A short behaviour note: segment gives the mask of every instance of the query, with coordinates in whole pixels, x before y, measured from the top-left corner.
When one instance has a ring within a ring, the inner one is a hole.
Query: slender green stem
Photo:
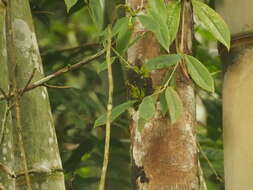
[[[215,176],[216,176],[216,179],[223,183],[224,183],[224,179],[221,178],[218,174],[216,170],[211,162],[208,158],[208,157],[202,149],[199,143],[197,143],[198,147],[200,152],[207,162],[207,163]]]
[[[154,95],[160,94],[161,93],[168,87],[170,82],[176,71],[179,64],[178,62],[174,67],[172,72],[169,78],[166,82],[162,87],[163,88],[158,89],[157,92],[154,93]]]
[[[135,67],[130,64],[124,57],[122,57],[118,51],[112,47],[113,52],[118,56],[121,61],[122,59],[123,64],[124,62],[128,68],[134,69]]]
[[[106,131],[105,143],[104,154],[104,158],[103,165],[100,182],[99,186],[99,190],[104,190],[105,188],[106,175],[108,166],[109,158],[110,143],[111,123],[112,106],[113,102],[113,79],[111,63],[111,41],[112,35],[111,28],[109,25],[108,30],[108,36],[107,45],[106,60],[108,68],[108,84],[109,82],[108,97],[107,112]]]
[[[201,161],[198,161],[199,175],[200,184],[201,190],[208,190],[207,187],[203,172],[200,162]]]
[[[185,26],[185,5],[184,3],[186,2],[182,1],[181,6],[182,4],[182,19],[181,23],[182,21],[181,28],[182,26],[181,31],[181,37],[180,41],[181,39],[180,46],[180,50],[179,48],[180,53],[183,53],[184,51],[184,40]]]

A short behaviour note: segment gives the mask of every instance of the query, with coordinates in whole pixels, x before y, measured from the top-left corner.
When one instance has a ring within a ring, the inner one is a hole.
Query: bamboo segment
[[[253,132],[253,82],[253,66],[252,62],[253,58],[253,46],[241,49],[241,51],[232,51],[230,55],[235,58],[230,60],[229,65],[224,77],[223,94],[223,115],[224,137],[224,154],[225,174],[226,190],[239,190],[237,189],[249,190],[253,190],[253,154],[252,150],[253,144],[253,140],[252,136]]]
[[[0,104],[0,189],[15,189],[15,182],[13,170],[14,162],[14,154],[13,150],[14,146],[13,147],[12,131],[11,114],[10,114],[8,105],[7,101],[2,101]],[[5,26],[6,8],[4,4],[3,5],[0,0],[0,78],[1,76],[0,85],[1,91],[4,91],[4,93],[8,93],[9,80],[7,64],[7,54],[6,39],[5,30],[6,30]]]
[[[243,34],[248,33],[252,33],[253,31],[253,16],[252,11],[253,1],[251,0],[242,0],[238,1],[230,0],[224,0],[220,1],[215,1],[217,10],[221,15],[229,26],[232,34],[234,36]]]
[[[16,185],[16,190],[34,189],[51,190],[61,190],[65,189],[61,160],[59,154],[53,119],[51,111],[47,89],[43,86],[26,93],[16,93],[11,102],[15,105],[12,111],[13,126],[14,130],[15,164],[15,172],[17,176]],[[34,28],[28,0],[9,0],[7,12],[7,28],[8,64],[10,81],[14,92],[17,92],[17,89],[24,88],[30,79],[34,81],[44,77],[42,65]],[[34,70],[35,72],[33,77]]]

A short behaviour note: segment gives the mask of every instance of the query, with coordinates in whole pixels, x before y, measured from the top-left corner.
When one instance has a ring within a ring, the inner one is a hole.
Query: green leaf
[[[107,69],[108,68],[107,63],[105,60],[104,62],[98,65],[97,69],[97,73],[99,73]],[[116,58],[117,57],[111,57],[111,64],[113,64]]]
[[[148,60],[148,62],[143,66],[148,70],[153,70],[167,68],[171,66],[176,65],[181,58],[181,56],[176,54],[172,54],[168,55],[162,55],[158,57]]]
[[[154,31],[153,32],[155,35],[157,39],[162,46],[168,52],[169,52],[169,48],[171,43],[170,36],[170,32],[167,25],[166,20],[162,19],[159,13],[151,12],[149,13],[157,23],[158,24],[158,28]]]
[[[70,9],[76,4],[78,0],[64,0],[65,2],[65,4],[67,8],[67,12],[69,12]]]
[[[171,2],[170,2],[167,9],[168,11],[168,17],[167,24],[169,27],[170,38],[171,42],[176,38],[178,31],[180,22],[181,8],[181,3],[177,1],[173,1]]]
[[[121,31],[124,26],[128,25],[129,19],[128,17],[123,17],[119,19],[118,19],[114,25],[112,31],[113,36],[117,34]]]
[[[146,96],[143,100],[139,107],[139,114],[140,118],[142,118],[146,120],[149,120],[154,116],[155,112],[155,103],[152,97],[150,96]]]
[[[168,87],[165,92],[165,96],[169,111],[170,117],[172,124],[179,120],[182,114],[183,110],[183,105],[181,100],[179,96],[175,90],[171,87]]]
[[[197,85],[204,89],[205,90],[212,92],[214,92],[214,81],[211,75],[206,67],[197,59],[191,56],[187,55],[185,55],[185,57],[187,64],[187,68],[190,75]]]
[[[166,101],[165,94],[166,93],[162,93],[160,96],[160,99],[161,111],[164,116],[168,111],[168,105]]]
[[[140,15],[139,18],[140,22],[143,24],[146,29],[151,31],[154,32],[154,33],[158,30],[159,26],[153,17],[149,15]]]
[[[198,18],[204,25],[212,34],[217,40],[224,44],[227,48],[228,49],[230,49],[230,33],[229,29],[227,25],[218,13],[214,11],[214,10],[204,3],[200,1],[196,0],[193,0],[192,3],[193,3],[194,13]]]
[[[95,24],[98,30],[98,31],[102,31],[102,30],[104,26],[104,8],[105,4],[104,0],[89,0],[89,8],[90,14],[94,24]]]
[[[126,49],[127,49],[129,45],[131,40],[131,36],[133,31],[133,28],[129,26],[129,22],[132,22],[132,18],[130,21],[128,17],[128,24],[126,24],[122,25],[122,26],[119,31],[118,34],[116,41],[116,47],[117,51],[121,54],[123,54]]]
[[[167,16],[167,10],[166,5],[164,0],[150,0],[148,1],[149,9],[149,10],[158,14],[159,14],[162,19],[166,20]]]
[[[169,48],[172,41],[170,37],[170,32],[167,24],[168,12],[167,7],[164,1],[165,0],[149,0],[148,4],[149,6],[147,13],[147,15],[143,15],[139,16],[139,19],[146,29],[154,33],[157,39],[163,48],[165,48],[166,51],[169,52]]]
[[[128,101],[124,103],[117,106],[112,109],[112,113],[111,122],[115,120],[116,119],[128,109],[137,101]],[[106,124],[107,114],[108,113],[105,113],[99,117],[95,122],[94,127],[98,127],[99,126],[104,125]]]
[[[164,48],[168,51],[169,51],[169,47],[171,42],[170,39],[170,35],[169,30],[165,22],[158,15],[154,13],[155,14],[149,15],[143,15],[139,16],[139,18],[144,27],[148,30],[154,33],[156,37],[159,42],[163,47]]]

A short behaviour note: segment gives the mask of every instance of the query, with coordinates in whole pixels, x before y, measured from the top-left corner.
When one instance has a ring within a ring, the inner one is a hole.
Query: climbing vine
[[[195,57],[184,52],[183,48],[184,44],[184,31],[185,13],[184,0],[173,0],[167,3],[163,0],[148,0],[145,10],[140,9],[132,10],[127,4],[119,6],[125,8],[127,14],[123,17],[115,19],[112,30],[111,38],[113,46],[111,48],[115,55],[111,58],[112,60],[110,64],[114,63],[115,58],[119,58],[127,70],[131,70],[142,78],[148,78],[153,71],[163,69],[167,70],[161,85],[155,89],[152,94],[146,94],[145,90],[128,83],[130,95],[133,99],[116,106],[112,108],[110,122],[112,122],[131,107],[134,107],[138,112],[138,128],[140,132],[148,121],[153,118],[156,112],[156,103],[160,103],[163,115],[168,115],[172,124],[176,122],[181,118],[183,111],[183,103],[176,89],[175,76],[177,69],[181,68],[185,76],[189,79],[193,81],[197,88],[201,88],[206,91],[212,93],[215,91],[214,86],[214,81],[211,74],[204,64]],[[229,51],[230,45],[230,33],[228,27],[220,16],[211,8],[200,0],[191,0],[190,3],[193,9],[194,23],[200,24],[210,32],[214,38],[225,46]],[[147,32],[139,34],[136,38],[132,39],[135,24],[140,24],[144,27],[146,31],[153,33],[160,45],[163,53],[159,56],[148,60],[144,60],[145,64],[137,66],[130,63],[124,58],[127,50],[146,35]],[[96,1],[89,0],[89,6],[91,15],[94,21],[99,21],[101,25],[101,18],[98,13],[102,8],[102,1]],[[104,113],[95,122],[94,127],[96,127],[108,124],[108,114]],[[65,0],[68,10],[75,4],[75,0]],[[102,39],[108,36],[107,28],[101,33]],[[106,63],[101,66],[101,70],[106,70]],[[173,45],[175,50],[171,51]],[[179,32],[180,26],[182,31]]]

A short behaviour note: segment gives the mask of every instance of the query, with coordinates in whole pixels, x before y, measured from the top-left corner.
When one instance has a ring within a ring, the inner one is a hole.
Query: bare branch
[[[20,97],[23,95],[24,91],[30,84],[35,74],[36,70],[36,68],[34,68],[32,73],[27,82],[27,83],[23,89],[20,94]]]
[[[8,100],[8,97],[4,90],[1,88],[0,87],[0,92],[1,92],[4,98],[4,99]]]
[[[100,44],[98,43],[84,43],[86,44],[82,44],[78,46],[67,48],[63,48],[51,50],[48,50],[41,53],[41,56],[44,56],[48,54],[49,53],[63,52],[72,51],[79,50],[77,49],[90,48],[100,46]]]
[[[13,171],[7,166],[1,163],[0,164],[0,170],[5,173],[9,175],[10,177],[15,178],[16,176],[14,172],[15,171]]]
[[[55,72],[54,73],[47,76],[31,84],[24,88],[18,90],[19,94],[21,92],[27,92],[38,87],[42,86],[49,81],[65,73],[75,70],[79,69],[82,66],[87,64],[96,59],[100,57],[104,54],[106,50],[104,49],[95,54],[86,58],[83,60],[73,65],[67,66]],[[0,101],[6,99],[8,99],[14,96],[14,95],[13,91],[9,96],[5,97],[4,95],[1,96],[0,94]]]
[[[45,84],[42,85],[48,88],[52,88],[61,89],[67,89],[72,88],[74,87],[68,86],[60,86]]]

